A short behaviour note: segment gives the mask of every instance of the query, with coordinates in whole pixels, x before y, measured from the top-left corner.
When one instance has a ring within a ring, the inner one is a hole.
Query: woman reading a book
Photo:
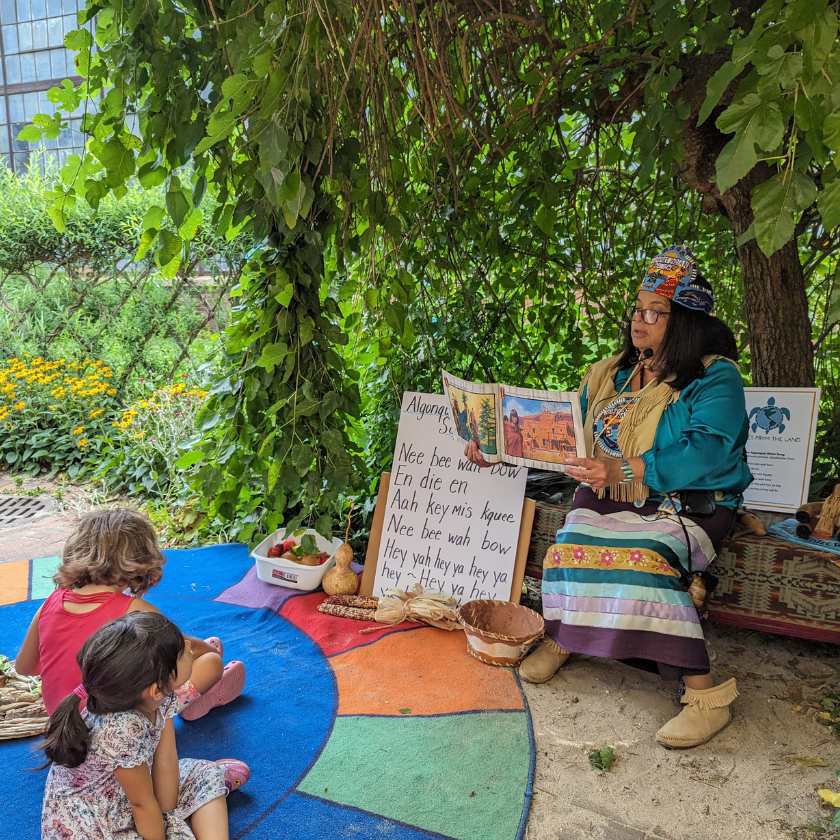
[[[708,741],[730,721],[729,705],[737,695],[734,678],[715,686],[698,611],[706,570],[732,526],[742,493],[752,480],[746,461],[747,424],[743,386],[736,364],[737,350],[731,330],[711,315],[714,294],[686,247],[667,248],[653,260],[639,290],[620,354],[595,364],[585,376],[580,392],[588,458],[568,458],[565,471],[580,482],[570,511],[544,561],[543,596],[546,637],[522,663],[519,674],[530,682],[546,682],[573,653],[632,661],[683,679],[682,711],[655,734],[658,742],[668,747],[691,747]]]

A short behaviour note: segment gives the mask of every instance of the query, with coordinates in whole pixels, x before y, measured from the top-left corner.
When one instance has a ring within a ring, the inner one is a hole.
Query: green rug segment
[[[31,572],[31,587],[30,600],[37,600],[45,598],[52,593],[55,588],[55,584],[53,580],[53,576],[61,562],[61,558],[57,556],[49,556],[47,557],[37,558],[32,561]]]
[[[323,753],[298,788],[305,793],[356,807],[460,840],[509,840],[517,835],[523,809],[522,795],[528,786],[530,746],[527,717],[524,712],[466,714],[435,717],[339,717]]]

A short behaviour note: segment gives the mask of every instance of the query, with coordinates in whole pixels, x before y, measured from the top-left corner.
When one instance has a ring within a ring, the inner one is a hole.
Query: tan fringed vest
[[[652,380],[639,391],[634,393],[635,398],[622,419],[618,431],[618,444],[624,458],[638,457],[652,448],[659,422],[665,409],[679,399],[680,392],[671,388],[667,381]],[[588,457],[593,457],[594,443],[594,423],[596,414],[618,395],[614,382],[619,356],[615,355],[593,365],[587,373],[580,387],[580,392],[588,386],[587,413],[584,422],[586,450]],[[650,489],[641,481],[636,481],[611,485],[597,492],[598,498],[604,498],[608,489],[610,498],[616,501],[643,504],[650,494]],[[723,358],[733,364],[732,360],[716,355],[708,355],[701,360],[706,369],[717,359]]]

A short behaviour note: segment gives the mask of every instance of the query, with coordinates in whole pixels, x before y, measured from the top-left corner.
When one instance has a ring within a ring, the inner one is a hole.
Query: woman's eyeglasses
[[[670,313],[668,312],[656,309],[633,308],[631,315],[632,320],[639,318],[646,324],[651,325],[656,324],[660,317],[668,317]]]

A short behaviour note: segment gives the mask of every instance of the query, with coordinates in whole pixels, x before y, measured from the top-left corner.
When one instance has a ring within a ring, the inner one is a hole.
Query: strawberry
[[[280,557],[284,553],[283,544],[278,544],[270,547],[268,550],[267,554],[269,557],[276,558]]]

